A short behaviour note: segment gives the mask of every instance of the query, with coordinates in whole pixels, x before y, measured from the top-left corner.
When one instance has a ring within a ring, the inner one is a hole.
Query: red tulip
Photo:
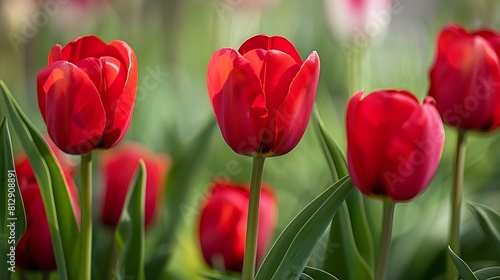
[[[137,63],[134,51],[124,41],[113,41],[108,45],[95,36],[79,37],[64,47],[56,44],[49,53],[47,66],[37,73],[38,102],[41,113],[47,126],[49,135],[54,142],[62,151],[72,154],[85,154],[96,148],[111,148],[120,142],[127,131],[131,121],[137,87]]]
[[[354,183],[363,194],[371,196],[380,196],[397,201],[405,201],[410,200],[424,191],[430,183],[435,173],[440,160],[444,141],[444,131],[442,123],[432,98],[427,97],[421,106],[418,101],[411,93],[404,91],[387,90],[372,93],[364,97],[362,92],[357,93],[349,102],[346,115],[348,169]]]
[[[286,38],[275,36],[258,35],[245,41],[237,51],[230,48],[224,48],[215,52],[209,61],[207,73],[207,83],[209,95],[222,135],[229,146],[237,153],[250,156],[276,156],[285,154],[292,150],[298,143],[303,135],[309,120],[315,96],[320,70],[320,61],[316,52],[312,52],[304,63],[293,46]]]
[[[52,241],[50,235],[50,231],[42,198],[35,176],[27,158],[24,154],[16,158],[16,171],[21,194],[24,203],[27,226],[26,230],[16,247],[16,263],[20,268],[28,270],[52,270],[56,269],[56,263],[52,246]],[[73,208],[73,212],[79,225],[80,217],[80,212],[78,195],[76,186],[70,174],[74,166],[70,165],[66,165],[66,161],[58,160],[61,166],[66,180]],[[62,158],[62,154],[53,146],[49,144],[58,159]]]
[[[225,270],[236,271],[242,271],[245,247],[248,207],[250,193],[248,185],[242,186],[234,184],[214,183],[202,210],[199,225],[199,235],[201,248],[204,258],[208,265],[215,268],[220,268],[218,261],[223,261]],[[273,229],[276,224],[277,218],[277,205],[275,195],[268,186],[264,185],[261,191],[261,196],[259,208],[259,217],[257,251],[257,262],[261,261],[271,240]]]
[[[102,163],[105,179],[104,197],[103,204],[101,211],[101,219],[102,223],[112,228],[116,227],[119,221],[128,190],[141,159],[144,161],[146,169],[145,214],[145,227],[149,226],[153,220],[155,214],[162,197],[162,192],[167,173],[170,163],[170,159],[165,155],[152,155],[146,148],[139,144],[130,142],[123,144],[102,157]]]
[[[469,34],[461,27],[455,24],[449,24],[443,28],[438,37],[436,58],[430,74],[431,87],[430,85],[429,95],[435,98],[437,107],[444,121],[449,124],[461,129],[487,131],[497,128],[500,124],[500,34],[490,30],[480,30]]]

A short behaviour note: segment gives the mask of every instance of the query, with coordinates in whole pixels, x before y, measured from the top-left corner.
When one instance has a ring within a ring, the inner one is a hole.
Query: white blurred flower
[[[390,22],[393,0],[324,0],[326,16],[331,32],[340,39],[348,41],[356,40],[357,37],[362,36],[368,39],[373,37],[384,31]]]

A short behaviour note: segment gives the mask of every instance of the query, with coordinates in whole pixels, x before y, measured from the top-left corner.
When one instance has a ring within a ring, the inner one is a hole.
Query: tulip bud
[[[40,190],[30,164],[26,156],[23,154],[15,158],[15,166],[20,190],[24,205],[27,225],[26,230],[16,247],[16,265],[25,270],[42,270],[47,271],[56,269],[56,263],[52,246],[52,241],[48,222]],[[58,160],[66,180],[74,214],[78,224],[80,223],[80,212],[78,194],[76,186],[73,179],[70,174],[74,167],[66,164],[65,160]],[[49,142],[47,142],[58,159],[63,157],[62,153]]]
[[[162,196],[168,169],[170,165],[170,158],[165,155],[156,155],[152,154],[144,147],[137,143],[127,142],[104,155],[102,159],[102,167],[105,179],[104,190],[104,198],[100,218],[102,223],[112,228],[116,227],[119,221],[130,185],[132,181],[141,159],[144,161],[146,170],[145,211],[145,227],[151,225],[160,203]]]
[[[457,128],[468,130],[489,131],[497,128],[500,124],[500,34],[490,30],[479,30],[469,34],[461,27],[455,24],[449,24],[443,28],[438,37],[436,57],[430,73],[430,80],[431,84],[429,93],[436,101],[436,106],[445,122]]]
[[[437,169],[442,152],[444,141],[444,129],[432,98],[427,97],[421,106],[418,101],[411,93],[404,91],[386,90],[374,92],[364,97],[362,92],[357,93],[349,102],[347,110],[346,122],[348,147],[347,148],[348,168],[353,182],[364,195],[377,196],[395,201],[409,201],[424,191],[430,183]]]
[[[49,54],[47,66],[38,72],[37,77],[38,105],[43,118],[47,126],[49,136],[62,151],[71,154],[85,154],[96,148],[108,149],[116,145],[123,139],[130,125],[137,89],[137,63],[134,51],[124,41],[113,41],[108,45],[95,36],[80,37],[69,43],[64,47],[57,45],[53,47]]]
[[[238,50],[227,48],[220,49],[213,54],[208,64],[207,77],[207,83],[209,95],[221,132],[227,144],[237,153],[249,156],[276,156],[286,154],[298,144],[304,133],[309,120],[315,98],[320,69],[320,61],[316,52],[312,52],[304,63],[293,45],[286,38],[275,36],[257,35],[243,43]]]
[[[220,268],[221,263],[225,270],[236,271],[241,272],[243,265],[246,235],[248,208],[250,193],[248,185],[243,186],[230,183],[228,184],[215,182],[212,186],[201,212],[199,227],[199,234],[201,249],[205,260],[208,265],[214,268]],[[277,219],[277,205],[275,196],[271,189],[264,184],[261,191],[259,210],[259,218],[257,248],[257,262],[260,262],[264,256],[271,239],[272,235]]]

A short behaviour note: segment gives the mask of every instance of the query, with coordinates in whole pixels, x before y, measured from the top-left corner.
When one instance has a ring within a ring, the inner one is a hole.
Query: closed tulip
[[[411,93],[405,91],[385,90],[371,93],[364,97],[362,92],[357,93],[349,102],[346,115],[348,168],[353,182],[364,195],[376,196],[395,201],[406,201],[412,199],[424,191],[430,183],[436,171],[441,156],[444,140],[444,131],[442,123],[432,98],[427,97],[421,106],[418,101]]]
[[[56,269],[56,263],[52,246],[52,241],[48,222],[40,190],[30,164],[26,156],[24,154],[17,157],[15,167],[20,190],[24,205],[27,225],[26,230],[16,247],[16,265],[25,270],[40,270],[47,271]],[[68,165],[66,161],[62,160],[63,155],[54,146],[52,149],[58,159],[67,183],[73,209],[72,209],[79,225],[80,218],[80,212],[77,188],[70,174],[74,166]]]
[[[442,29],[438,37],[435,61],[430,73],[430,86],[429,95],[435,99],[437,108],[445,122],[460,129],[468,130],[489,131],[497,128],[500,124],[500,34],[491,30],[480,30],[469,33],[456,24],[449,24]]]
[[[268,157],[286,154],[296,146],[302,137],[309,120],[315,96],[320,70],[320,61],[316,52],[312,52],[304,63],[295,48],[287,39],[277,36],[269,37],[265,35],[257,35],[243,43],[238,50],[230,48],[223,48],[215,52],[209,61],[207,73],[207,85],[210,99],[222,134],[227,144],[236,152],[243,155]]]
[[[95,36],[85,36],[76,39],[65,46],[55,45],[50,52],[48,58],[48,65],[38,72],[37,77],[38,105],[48,130],[49,135],[56,145],[63,151],[70,154],[85,154],[96,148],[105,149],[115,146],[123,139],[130,125],[137,87],[137,63],[134,51],[124,41],[113,41],[108,45]]]
[[[100,216],[102,223],[112,228],[116,227],[119,221],[123,208],[129,187],[132,181],[141,159],[144,161],[146,170],[145,211],[145,226],[147,227],[153,222],[155,214],[161,200],[163,188],[170,163],[170,159],[165,155],[159,155],[151,154],[148,149],[137,143],[128,142],[105,154],[102,159],[102,165],[105,179],[104,188],[104,198]]]
[[[248,207],[250,194],[248,185],[243,186],[231,183],[214,183],[202,209],[199,224],[199,235],[202,252],[206,263],[212,267],[219,268],[222,264],[225,270],[241,272],[243,264],[245,247]],[[273,229],[275,227],[277,218],[277,205],[275,195],[268,186],[264,185],[261,191],[261,197],[259,209],[258,242],[257,240],[257,262],[260,262],[264,256],[272,237]]]

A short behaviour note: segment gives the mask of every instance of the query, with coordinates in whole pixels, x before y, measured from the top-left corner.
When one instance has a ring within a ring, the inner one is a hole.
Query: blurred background
[[[147,232],[146,260],[151,260],[161,252],[168,254],[168,264],[162,270],[165,279],[201,279],[201,275],[211,271],[204,262],[199,250],[197,224],[201,205],[210,182],[215,178],[245,182],[250,179],[251,159],[236,154],[226,145],[215,122],[206,87],[206,67],[212,53],[222,47],[238,48],[243,41],[256,34],[280,35],[289,38],[304,59],[315,49],[321,58],[321,73],[316,100],[320,114],[328,129],[344,150],[346,146],[344,120],[346,101],[355,92],[350,92],[347,77],[351,53],[363,48],[362,88],[368,91],[380,88],[408,89],[422,101],[429,87],[428,74],[433,61],[436,34],[446,22],[457,22],[469,29],[484,26],[499,30],[500,26],[500,0],[395,0],[390,11],[375,19],[367,41],[349,41],[340,35],[331,19],[336,15],[323,1],[283,0],[114,0],[0,0],[0,79],[4,80],[28,116],[43,133],[46,129],[38,109],[36,94],[36,73],[46,65],[48,52],[56,44],[64,45],[78,36],[95,34],[107,42],[117,39],[124,40],[135,50],[139,65],[139,86],[133,121],[126,139],[142,143],[154,152],[170,154],[182,173],[182,189],[167,189],[164,204],[157,215],[157,224]],[[445,149],[441,164],[434,181],[427,191],[413,202],[397,205],[389,272],[389,279],[438,279],[444,268],[448,220],[448,203],[456,130],[447,127]],[[279,201],[279,221],[275,233],[275,238],[299,211],[332,183],[327,163],[311,125],[299,145],[288,155],[267,160],[263,179],[274,187]],[[500,135],[494,132],[489,134],[468,133],[465,177],[465,199],[487,205],[500,212]],[[492,264],[495,257],[475,220],[464,205],[462,229],[463,258],[473,269]],[[381,203],[367,201],[369,219],[376,241],[381,221]],[[102,196],[102,179],[99,164],[95,164],[94,189],[95,212],[98,213]],[[99,260],[99,252],[110,237],[110,233],[96,225],[94,244],[95,260]],[[326,242],[320,242],[310,261],[312,265],[321,265]],[[169,246],[159,246],[166,234],[171,235]],[[177,217],[175,229],[170,228],[173,214]],[[169,199],[169,194],[179,196],[180,200]]]

